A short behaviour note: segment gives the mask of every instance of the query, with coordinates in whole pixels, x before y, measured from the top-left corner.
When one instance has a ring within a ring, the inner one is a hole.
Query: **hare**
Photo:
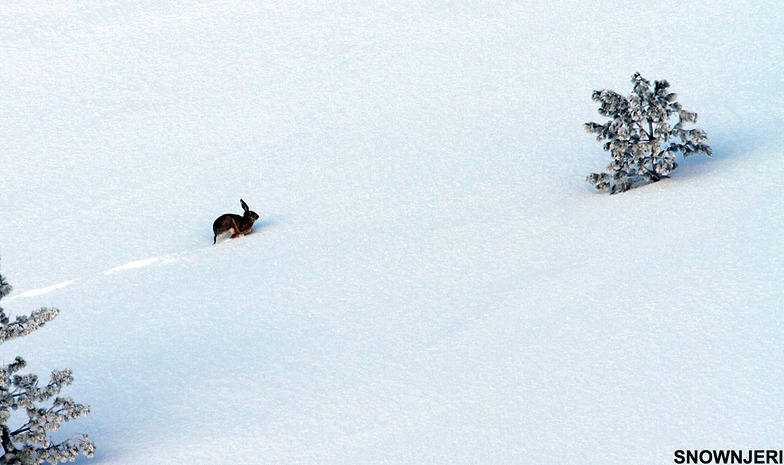
[[[244,212],[243,216],[232,214],[224,214],[217,218],[213,223],[214,239],[214,245],[217,240],[217,236],[231,230],[232,234],[232,238],[250,233],[254,222],[259,218],[258,214],[250,210],[246,203],[241,198],[240,202]]]

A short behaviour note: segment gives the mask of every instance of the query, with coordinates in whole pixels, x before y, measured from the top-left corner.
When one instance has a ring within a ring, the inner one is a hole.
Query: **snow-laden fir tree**
[[[75,403],[70,397],[59,397],[60,390],[74,381],[70,369],[53,371],[47,384],[40,387],[38,377],[33,374],[18,374],[27,365],[24,359],[18,356],[11,363],[0,365],[0,448],[0,465],[37,465],[47,461],[53,464],[60,462],[74,461],[79,453],[92,458],[95,448],[89,437],[85,435],[75,436],[58,443],[52,442],[47,432],[57,430],[61,424],[87,414],[90,410],[87,405]],[[19,315],[12,322],[0,307],[0,344],[15,338],[30,334],[57,316],[59,310],[52,308],[42,308],[27,315]],[[4,277],[0,274],[0,300],[12,290]]]
[[[598,190],[609,190],[611,194],[628,190],[643,182],[655,182],[667,177],[670,172],[677,168],[676,155],[680,151],[684,157],[697,153],[712,154],[710,147],[706,145],[707,135],[702,129],[685,129],[684,124],[696,122],[698,114],[684,110],[676,100],[677,94],[669,92],[669,84],[666,80],[654,81],[653,86],[636,72],[632,77],[633,91],[628,98],[610,90],[598,90],[593,92],[592,99],[600,103],[599,113],[611,119],[603,124],[591,122],[585,124],[586,131],[596,134],[598,142],[605,141],[603,148],[611,153],[612,161],[607,168],[607,172],[590,174],[586,179]],[[677,122],[671,124],[676,116]]]

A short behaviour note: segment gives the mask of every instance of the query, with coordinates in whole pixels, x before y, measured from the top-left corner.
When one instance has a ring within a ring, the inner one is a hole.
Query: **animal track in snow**
[[[32,297],[45,294],[50,292],[67,286],[77,281],[75,280],[69,280],[60,283],[48,286],[43,288],[33,289],[26,291],[12,298]]]
[[[104,272],[105,275],[109,275],[119,271],[124,271],[126,270],[139,268],[147,266],[162,260],[160,258],[154,257],[152,258],[133,261],[120,266],[116,267]]]
[[[108,276],[119,272],[146,267],[158,263],[172,263],[178,261],[180,257],[186,253],[173,254],[132,261],[120,266],[114,267],[100,274],[104,276]],[[63,282],[39,288],[27,290],[18,294],[9,296],[5,301],[6,302],[19,298],[28,298],[43,295],[65,287],[80,281],[76,279],[71,279]]]

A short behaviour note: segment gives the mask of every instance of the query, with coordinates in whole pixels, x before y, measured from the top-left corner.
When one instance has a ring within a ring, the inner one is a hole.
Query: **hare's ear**
[[[249,208],[245,202],[241,198],[241,205],[244,211],[247,212],[249,211]]]

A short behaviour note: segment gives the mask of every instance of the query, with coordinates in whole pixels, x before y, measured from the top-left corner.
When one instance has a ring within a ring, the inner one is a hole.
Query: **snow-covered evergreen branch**
[[[712,154],[710,147],[706,145],[707,135],[700,129],[683,129],[684,124],[696,122],[698,114],[684,110],[677,101],[677,94],[669,92],[669,84],[666,80],[655,81],[653,85],[636,72],[632,78],[633,90],[628,98],[610,90],[598,90],[593,92],[592,99],[600,104],[598,113],[611,119],[602,124],[591,122],[585,124],[586,131],[596,135],[598,141],[604,142],[603,148],[611,153],[612,161],[607,168],[607,172],[590,174],[586,180],[599,190],[609,190],[611,194],[625,191],[643,182],[655,182],[667,177],[677,166],[676,155],[679,151],[685,157],[698,153]],[[677,122],[671,126],[671,120],[677,115]]]
[[[47,384],[40,387],[38,376],[33,374],[18,374],[27,364],[22,357],[16,356],[13,362],[0,367],[0,446],[2,450],[0,457],[0,465],[36,465],[46,462],[53,464],[75,460],[80,453],[91,458],[96,450],[88,435],[75,436],[59,443],[53,443],[46,432],[58,430],[61,424],[89,414],[89,406],[76,403],[72,398],[58,396],[62,389],[73,382],[71,369],[53,371]],[[57,316],[59,310],[52,308],[43,308],[26,315],[18,316],[12,322],[0,307],[0,343],[29,334]],[[9,425],[13,411],[24,411],[28,419],[14,428]],[[11,292],[11,287],[0,274],[0,300]],[[51,406],[40,406],[51,399]]]

